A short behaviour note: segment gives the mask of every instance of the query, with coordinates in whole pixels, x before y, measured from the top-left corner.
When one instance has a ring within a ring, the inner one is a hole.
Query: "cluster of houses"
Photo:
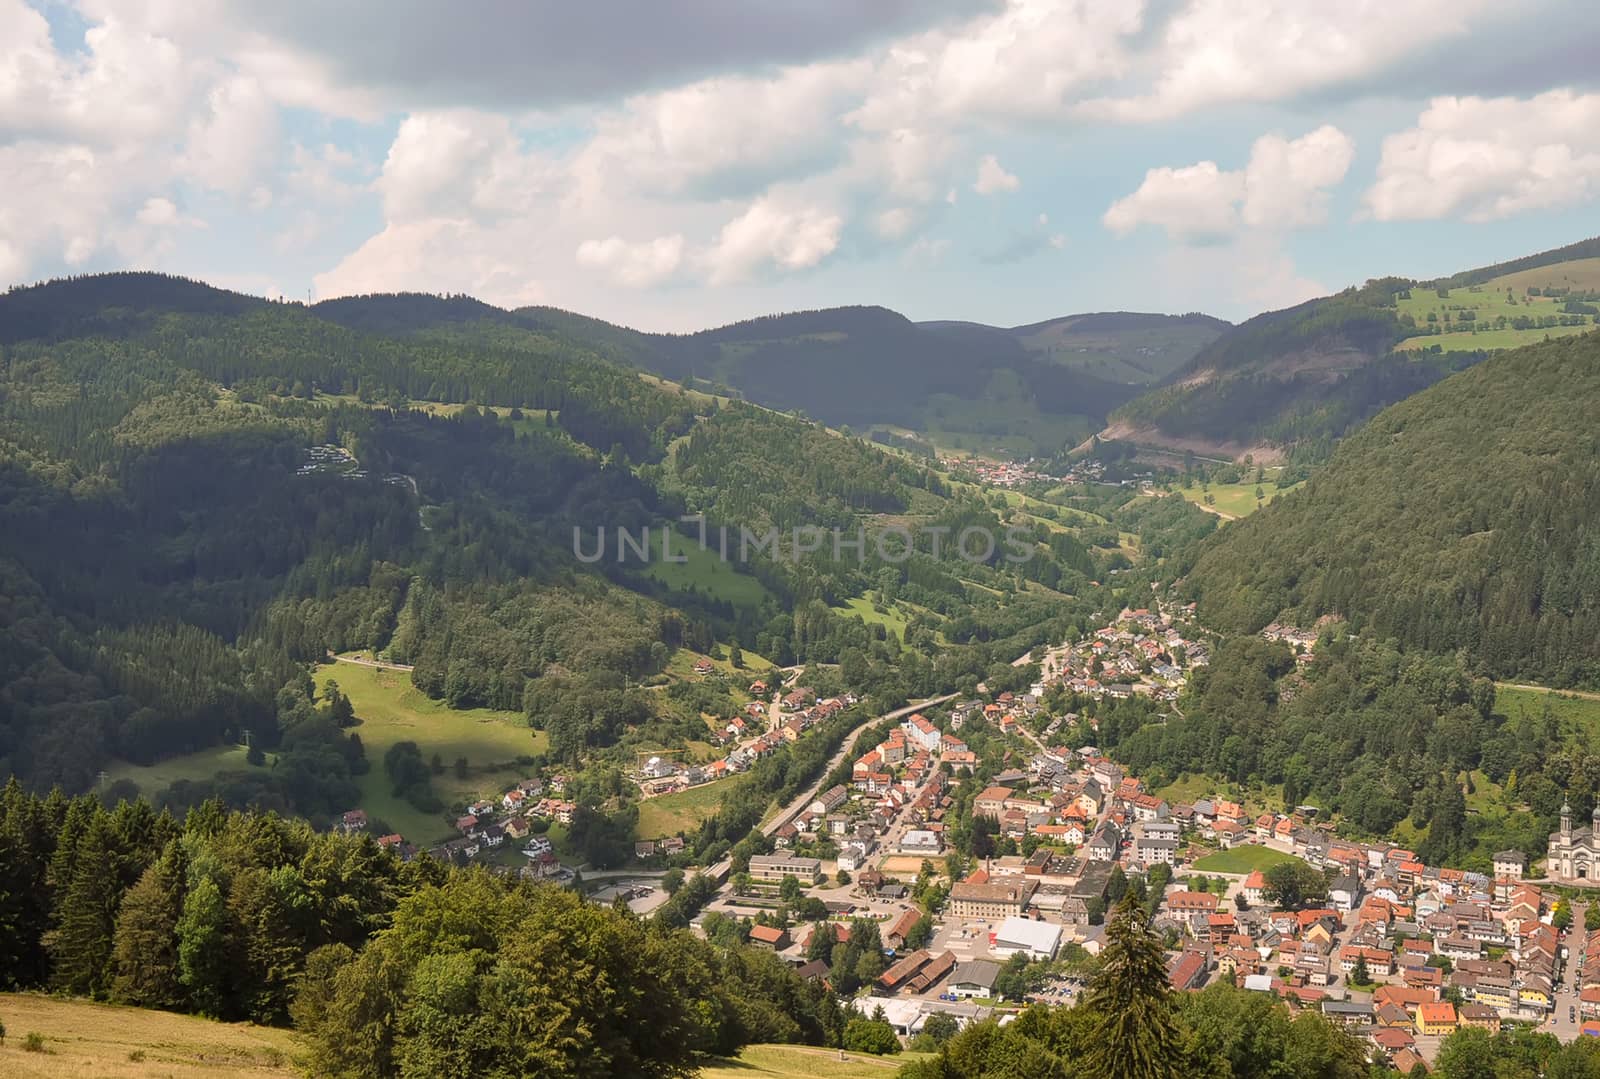
[[[944,817],[951,803],[944,776],[938,766],[941,760],[952,764],[954,770],[970,769],[975,757],[962,740],[944,732],[921,714],[914,714],[853,763],[851,782],[824,791],[792,821],[779,828],[774,840],[781,849],[826,839],[836,847],[839,869],[857,873],[883,853],[935,857],[944,852]],[[898,825],[902,826],[892,849],[885,849],[886,839]]]
[[[941,464],[954,474],[992,486],[1006,488],[1015,488],[1038,482],[1060,483],[1059,479],[1039,469],[1032,458],[1025,462],[1009,461],[993,461],[971,457],[946,457],[941,458]]]
[[[792,690],[779,699],[780,723],[771,724],[767,699],[770,690],[764,680],[751,683],[750,692],[755,698],[745,708],[744,712],[712,731],[711,738],[720,746],[729,748],[723,757],[705,764],[686,764],[660,756],[652,756],[640,767],[637,778],[642,791],[648,796],[670,793],[716,781],[743,772],[785,744],[794,742],[818,725],[856,703],[858,699],[854,693],[818,700],[814,690],[803,687]]]
[[[1113,622],[1096,630],[1090,639],[1049,649],[1041,661],[1040,691],[1052,686],[1062,686],[1075,693],[1097,699],[1143,696],[1165,701],[1175,701],[1187,679],[1187,670],[1209,663],[1209,647],[1184,625],[1194,608],[1191,604],[1173,611],[1162,605],[1156,612],[1146,608],[1124,609]]]

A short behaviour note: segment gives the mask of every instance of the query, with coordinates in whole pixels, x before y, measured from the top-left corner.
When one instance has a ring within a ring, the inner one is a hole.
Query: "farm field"
[[[1267,847],[1252,845],[1243,845],[1203,857],[1194,863],[1193,870],[1203,873],[1223,873],[1246,874],[1254,870],[1263,870],[1281,863],[1301,860],[1296,856]]]
[[[190,1016],[27,994],[0,994],[0,1020],[6,1024],[7,1039],[0,1051],[0,1074],[12,1079],[157,1079],[204,1079],[241,1076],[275,1079],[303,1074],[293,1063],[302,1050],[292,1031],[246,1024],[226,1024]],[[44,1036],[44,1052],[27,1052],[22,1048],[24,1036],[32,1031]]]
[[[371,769],[357,780],[362,792],[362,809],[386,822],[413,843],[426,844],[448,837],[451,831],[441,816],[422,813],[394,795],[382,765],[384,754],[396,743],[408,740],[416,742],[425,760],[438,753],[447,769],[432,779],[436,793],[449,805],[496,792],[522,776],[515,759],[541,753],[549,742],[543,732],[531,731],[520,713],[480,709],[454,711],[427,697],[409,683],[409,674],[344,663],[320,665],[313,674],[319,690],[330,677],[351,700],[361,724],[353,729],[361,737]],[[471,770],[465,780],[455,776],[455,759],[465,757]]]
[[[890,1057],[874,1057],[856,1052],[845,1052],[846,1061],[839,1061],[839,1050],[814,1047],[782,1045],[753,1045],[745,1047],[733,1060],[709,1062],[701,1067],[700,1075],[706,1079],[863,1079],[893,1076],[904,1063],[925,1058],[925,1053],[903,1053]]]

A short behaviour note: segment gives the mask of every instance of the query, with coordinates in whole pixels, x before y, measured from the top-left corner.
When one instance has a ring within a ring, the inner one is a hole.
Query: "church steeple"
[[[1570,837],[1571,833],[1571,808],[1569,802],[1564,799],[1560,812],[1560,830],[1563,837]]]

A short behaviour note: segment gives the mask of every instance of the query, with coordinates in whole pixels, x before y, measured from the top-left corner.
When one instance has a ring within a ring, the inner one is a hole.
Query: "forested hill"
[[[1355,627],[1427,651],[1469,650],[1497,677],[1529,678],[1566,686],[1600,684],[1600,430],[1600,334],[1591,333],[1500,354],[1381,413],[1345,443],[1304,489],[1223,530],[1208,542],[1187,581],[1207,621],[1232,631],[1254,631],[1280,616],[1306,626],[1322,615],[1346,616]]]
[[[545,733],[549,756],[573,767],[631,759],[632,743],[675,746],[705,738],[708,715],[734,714],[733,698],[657,693],[678,650],[749,649],[766,662],[848,664],[852,688],[890,704],[1013,673],[1008,661],[1083,616],[1096,581],[1126,563],[1117,524],[1090,511],[1015,502],[944,480],[926,461],[789,416],[661,383],[569,340],[583,325],[494,311],[465,298],[386,297],[319,308],[261,301],[155,274],[61,281],[0,296],[0,466],[0,774],[81,792],[113,759],[146,765],[252,739],[252,768],[219,773],[167,799],[180,807],[208,795],[322,822],[354,805],[367,758],[346,703],[312,685],[306,670],[330,651],[374,650],[411,667],[414,687],[448,706],[520,712]],[[687,512],[732,529],[881,528],[885,523],[1017,529],[1036,557],[1012,567],[999,546],[981,561],[922,546],[903,559],[753,556],[736,564],[623,561],[619,541],[599,564],[577,559],[573,536],[676,527]],[[896,632],[859,614],[861,601],[906,615]]]
[[[1102,435],[1153,446],[1238,457],[1250,452],[1258,460],[1297,456],[1302,462],[1324,460],[1338,440],[1380,410],[1497,351],[1535,342],[1552,333],[1570,333],[1595,323],[1591,294],[1600,288],[1600,238],[1423,283],[1389,276],[1290,308],[1259,315],[1222,334],[1156,388],[1116,410]]]

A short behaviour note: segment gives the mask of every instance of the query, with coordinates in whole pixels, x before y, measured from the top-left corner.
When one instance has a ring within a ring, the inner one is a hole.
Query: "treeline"
[[[1502,353],[1382,413],[1345,444],[1304,489],[1221,531],[1200,555],[1187,584],[1207,622],[1227,630],[1253,631],[1282,615],[1305,624],[1324,614],[1344,615],[1359,630],[1428,651],[1467,650],[1497,677],[1530,679],[1557,685],[1600,685],[1600,551],[1591,507],[1600,504],[1600,444],[1591,419],[1600,405],[1600,338],[1588,334]]]
[[[215,801],[194,808],[182,821],[133,802],[109,811],[90,798],[33,797],[12,780],[0,800],[0,905],[8,931],[0,936],[0,986],[44,989],[140,1006],[296,1027],[308,1038],[314,1073],[345,1076],[533,1074],[554,1076],[687,1074],[706,1054],[730,1054],[749,1041],[838,1044],[845,1025],[837,1002],[820,984],[803,982],[774,954],[704,942],[688,933],[590,904],[571,892],[451,869],[427,859],[405,864],[366,837],[335,837],[271,815],[228,813]]]

